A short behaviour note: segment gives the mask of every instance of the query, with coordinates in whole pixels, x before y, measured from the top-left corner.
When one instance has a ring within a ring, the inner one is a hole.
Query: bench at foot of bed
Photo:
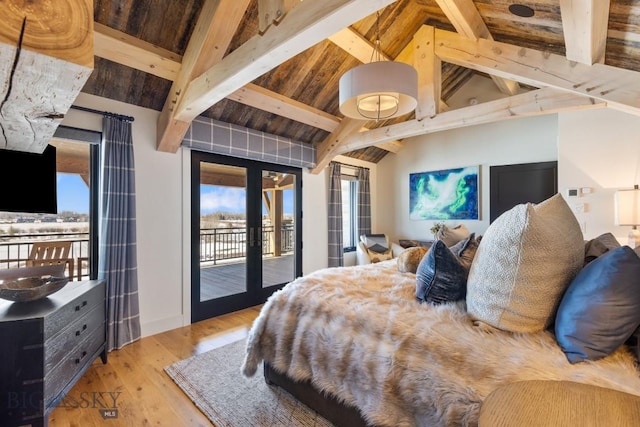
[[[264,362],[264,373],[265,381],[270,385],[276,385],[287,391],[299,401],[315,411],[323,417],[338,427],[365,427],[369,426],[363,418],[358,409],[340,402],[334,397],[330,395],[322,393],[312,386],[310,382],[298,382],[291,379],[285,375],[274,370],[268,363]]]

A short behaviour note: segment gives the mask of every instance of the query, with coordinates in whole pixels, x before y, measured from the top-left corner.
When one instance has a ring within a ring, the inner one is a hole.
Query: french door
[[[191,300],[192,322],[245,308],[263,303],[272,293],[301,274],[301,169],[206,153],[192,151],[191,173],[192,215],[192,255]]]

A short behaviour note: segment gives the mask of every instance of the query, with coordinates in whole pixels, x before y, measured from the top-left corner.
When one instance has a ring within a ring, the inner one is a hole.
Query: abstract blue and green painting
[[[410,174],[410,220],[429,220],[478,219],[478,176],[479,166],[474,166],[468,167]]]

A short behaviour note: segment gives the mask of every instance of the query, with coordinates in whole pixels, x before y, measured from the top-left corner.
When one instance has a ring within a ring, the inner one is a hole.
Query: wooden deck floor
[[[204,301],[235,294],[245,292],[246,288],[246,262],[238,262],[236,263],[223,264],[204,267],[200,269],[201,286],[200,301]],[[263,258],[263,287],[287,283],[294,279],[294,264],[295,258],[293,254],[277,257]]]

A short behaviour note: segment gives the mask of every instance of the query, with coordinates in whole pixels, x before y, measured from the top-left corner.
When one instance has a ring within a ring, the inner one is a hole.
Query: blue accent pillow
[[[575,363],[586,360],[597,360],[612,353],[629,338],[640,324],[640,258],[630,247],[624,246],[608,251],[585,266],[572,281],[562,298],[557,311],[555,326],[556,340],[571,363]]]
[[[478,241],[473,234],[450,248],[441,240],[436,240],[428,252],[422,259],[416,271],[416,297],[423,302],[438,304],[462,300],[466,299],[466,284],[471,262],[478,245]]]

